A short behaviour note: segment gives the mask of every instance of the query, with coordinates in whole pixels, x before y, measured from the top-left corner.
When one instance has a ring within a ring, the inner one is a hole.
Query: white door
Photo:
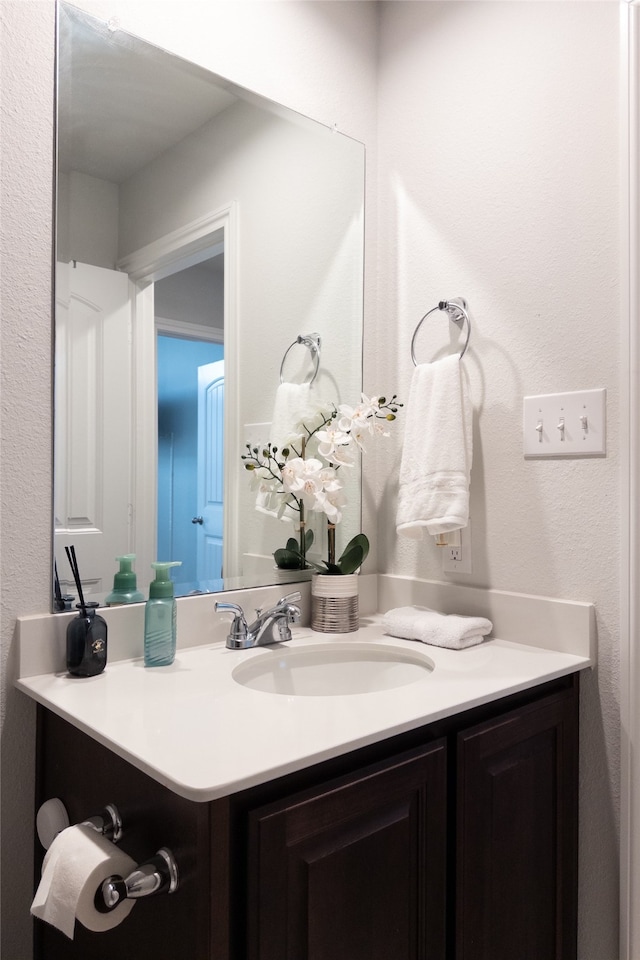
[[[202,588],[206,589],[206,582],[222,578],[224,465],[224,360],[198,367],[198,449],[197,460],[198,482],[198,502],[194,520],[197,525],[197,578]]]
[[[131,356],[131,312],[128,275],[120,272],[77,262],[57,265],[55,435],[56,439],[55,490],[55,556],[63,591],[78,596],[63,547],[74,543],[84,591],[87,595],[109,593],[116,568],[115,557],[130,552],[132,537],[131,529],[132,385]]]

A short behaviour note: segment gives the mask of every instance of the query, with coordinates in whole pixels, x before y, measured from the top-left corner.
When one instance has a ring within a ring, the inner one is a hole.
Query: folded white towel
[[[459,357],[455,355],[433,363],[417,365],[414,370],[407,404],[403,451],[400,470],[397,515],[397,533],[409,538],[421,539],[425,531],[432,535],[445,533],[465,527],[469,519],[469,484],[472,456],[472,406]]]
[[[455,649],[462,649],[480,643],[484,637],[490,634],[493,628],[492,622],[485,618],[454,615],[445,615],[427,608],[411,607],[402,607],[390,610],[383,617],[383,628],[387,634],[401,638],[418,640],[428,644]]]
[[[280,451],[290,443],[300,432],[300,425],[304,420],[314,417],[316,413],[311,401],[311,383],[293,383],[283,382],[277,387],[269,436],[269,442]],[[256,509],[260,512],[277,518],[282,502],[281,498],[269,490],[259,490],[256,499]],[[289,510],[285,511],[280,519],[288,520],[294,519]]]

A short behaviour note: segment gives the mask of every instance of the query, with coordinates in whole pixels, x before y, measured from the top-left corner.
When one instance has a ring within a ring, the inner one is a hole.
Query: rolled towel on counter
[[[385,614],[382,621],[385,633],[400,638],[418,640],[428,644],[455,649],[462,649],[480,643],[484,637],[490,634],[493,628],[492,622],[486,618],[455,615],[446,615],[430,609],[410,606],[392,609]]]

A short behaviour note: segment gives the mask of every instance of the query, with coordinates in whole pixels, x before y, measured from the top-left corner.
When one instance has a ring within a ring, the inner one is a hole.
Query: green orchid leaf
[[[285,548],[279,548],[273,554],[277,567],[281,569],[302,569],[302,562],[300,554],[289,550]]]
[[[360,533],[350,540],[346,546],[338,562],[342,567],[344,558],[357,546],[362,550],[362,557],[361,564],[365,560],[368,555],[370,547],[369,541],[366,535],[362,533]]]
[[[364,552],[361,544],[356,544],[344,552],[341,557],[338,565],[341,573],[345,575],[354,573],[361,565],[364,559]]]

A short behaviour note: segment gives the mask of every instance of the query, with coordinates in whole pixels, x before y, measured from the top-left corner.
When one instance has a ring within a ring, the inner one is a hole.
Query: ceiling
[[[238,98],[215,81],[207,71],[105,24],[102,33],[96,34],[94,19],[89,30],[80,12],[61,5],[60,26],[59,87],[64,96],[58,96],[58,161],[61,172],[68,172],[73,156],[73,169],[91,176],[119,184],[217,115]],[[120,146],[124,142],[129,143],[126,151]]]

